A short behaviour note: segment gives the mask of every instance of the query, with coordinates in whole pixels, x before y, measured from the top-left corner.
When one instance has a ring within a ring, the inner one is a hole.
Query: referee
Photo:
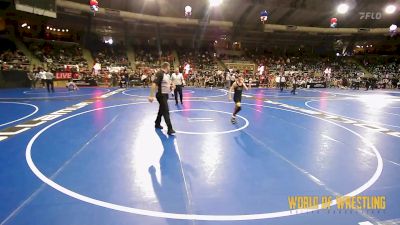
[[[171,90],[171,82],[169,74],[170,69],[170,65],[167,61],[161,64],[161,70],[155,74],[155,79],[152,85],[150,95],[148,99],[150,103],[154,101],[154,93],[157,88],[156,98],[159,103],[159,109],[157,117],[155,123],[155,129],[162,129],[164,128],[160,125],[161,121],[161,117],[164,117],[165,122],[168,128],[168,135],[172,135],[176,132],[173,130],[170,118],[168,102],[168,97]]]
[[[176,105],[178,105],[178,93],[180,98],[180,103],[183,104],[183,96],[182,89],[185,84],[185,82],[182,73],[181,74],[179,70],[177,70],[176,73],[173,73],[171,78],[173,85],[174,87],[175,85],[174,93]]]
[[[51,90],[54,94],[54,77],[53,73],[49,71],[50,72],[45,72],[45,78],[46,78],[45,80],[47,89],[50,94],[50,88]]]

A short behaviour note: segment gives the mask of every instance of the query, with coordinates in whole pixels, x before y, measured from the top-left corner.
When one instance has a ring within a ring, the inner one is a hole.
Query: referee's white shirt
[[[184,84],[183,77],[182,73],[173,73],[171,79],[174,85],[182,85]]]
[[[277,84],[278,83],[282,83],[281,82],[283,83],[286,82],[286,78],[283,76],[277,76],[275,80]]]

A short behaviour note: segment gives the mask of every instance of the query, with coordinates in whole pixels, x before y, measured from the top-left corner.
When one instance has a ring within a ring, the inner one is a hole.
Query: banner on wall
[[[55,77],[56,80],[62,80],[77,79],[79,78],[79,74],[78,73],[66,72],[56,72]]]

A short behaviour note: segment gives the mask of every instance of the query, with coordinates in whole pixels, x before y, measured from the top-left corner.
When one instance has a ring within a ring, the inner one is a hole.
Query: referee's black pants
[[[168,130],[173,130],[172,128],[172,124],[171,124],[169,111],[168,100],[168,94],[164,94],[158,93],[156,95],[157,100],[159,103],[159,109],[157,117],[155,123],[156,126],[160,125],[161,121],[161,117],[164,117],[165,123],[167,124]]]
[[[294,95],[295,95],[296,90],[297,86],[298,85],[294,84],[293,85],[291,93]]]
[[[50,88],[53,93],[54,91],[54,84],[53,79],[47,79],[45,80],[48,92],[50,92]]]
[[[285,84],[284,82],[280,82],[279,85],[281,93],[282,92],[284,88]]]
[[[181,104],[182,102],[183,104],[183,100],[182,87],[184,86],[180,85],[176,85],[174,92],[174,93],[176,104],[178,104],[178,97],[177,95],[179,94]]]
[[[357,90],[359,90],[360,86],[360,82],[356,82],[355,85],[354,89]]]

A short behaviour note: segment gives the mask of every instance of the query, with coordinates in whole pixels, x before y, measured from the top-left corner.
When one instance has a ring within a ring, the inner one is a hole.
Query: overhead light
[[[340,4],[337,8],[337,12],[341,14],[343,14],[347,13],[349,9],[349,5],[344,3]]]
[[[49,26],[47,26],[46,29],[49,29]]]
[[[27,25],[27,23],[24,23],[20,26],[22,27],[26,27]]]
[[[66,32],[69,32],[68,28],[67,30],[66,28]]]
[[[192,13],[192,7],[188,5],[187,6],[186,5],[184,9],[185,11],[185,15],[186,17],[190,17]]]
[[[393,14],[396,10],[397,9],[395,5],[387,5],[385,9],[385,12],[388,14]]]
[[[213,7],[221,5],[223,0],[209,0],[209,3],[211,7]]]
[[[65,32],[64,28],[63,30],[62,28],[62,32]]]
[[[60,29],[57,29],[58,32],[60,32]]]
[[[105,43],[112,45],[113,43],[113,39],[111,38],[107,39],[109,40],[105,40]]]
[[[397,29],[398,28],[397,25],[393,24],[389,27],[389,31],[391,32],[395,32]]]
[[[188,5],[186,6],[185,6],[184,10],[185,8],[185,12],[190,13],[192,12],[192,7]]]
[[[26,27],[29,29],[30,29],[30,26]]]

